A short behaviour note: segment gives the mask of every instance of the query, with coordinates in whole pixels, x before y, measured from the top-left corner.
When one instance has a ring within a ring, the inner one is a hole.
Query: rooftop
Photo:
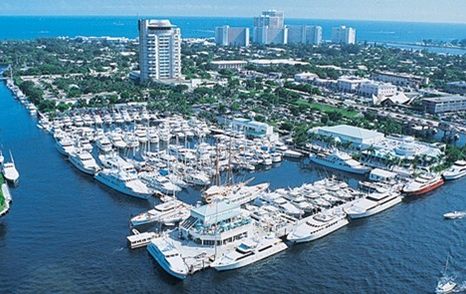
[[[453,95],[449,95],[447,96],[434,97],[428,98],[424,98],[423,100],[425,101],[437,103],[444,102],[455,102],[466,101],[466,97],[465,96]]]
[[[191,215],[197,218],[202,220],[205,225],[209,225],[217,223],[225,220],[230,219],[241,214],[241,210],[239,205],[225,202],[217,202],[193,208],[191,211]]]
[[[376,137],[382,137],[385,135],[376,131],[366,129],[358,127],[346,125],[338,125],[336,126],[328,126],[320,127],[317,129],[338,134],[350,137],[355,137],[365,139],[370,139]]]

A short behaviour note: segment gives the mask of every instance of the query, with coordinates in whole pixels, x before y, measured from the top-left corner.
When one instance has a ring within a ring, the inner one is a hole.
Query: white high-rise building
[[[288,30],[288,37],[287,44],[306,44],[319,45],[322,40],[322,28],[319,26],[295,25],[291,26],[287,26]]]
[[[215,40],[217,45],[224,46],[236,46],[245,47],[249,46],[249,28],[243,27],[232,27],[225,25],[226,26],[216,27],[215,32]]]
[[[143,19],[139,21],[139,55],[140,77],[140,81],[143,82],[150,80],[156,80],[181,79],[181,36],[180,29],[171,24],[169,20],[149,20]]]
[[[263,11],[261,15],[254,18],[254,24],[253,39],[255,43],[264,44],[286,44],[288,37],[288,28],[284,24],[284,13],[274,10],[270,10],[266,11]]]
[[[339,26],[341,27],[336,27],[332,28],[332,41],[333,43],[346,44],[355,44],[356,42],[356,31],[354,28],[343,26]]]

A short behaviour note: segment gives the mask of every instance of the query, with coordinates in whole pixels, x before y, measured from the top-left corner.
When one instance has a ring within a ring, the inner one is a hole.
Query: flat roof
[[[384,137],[384,134],[379,132],[362,128],[353,126],[345,125],[339,125],[335,126],[329,126],[319,127],[318,130],[320,130],[350,137],[352,137],[364,139],[369,139],[377,137]]]
[[[216,60],[211,62],[213,64],[247,64],[247,61],[241,60]]]
[[[300,65],[310,64],[307,62],[300,61],[289,59],[252,59],[254,60],[249,60],[249,63],[252,63],[262,65],[284,64],[293,65],[302,64]]]
[[[216,223],[224,220],[229,219],[238,215],[241,214],[241,210],[238,204],[223,202],[225,201],[220,201],[209,204],[193,208],[191,211],[191,215],[195,217],[199,218],[207,225]]]
[[[454,102],[465,101],[466,99],[466,97],[465,96],[455,95],[451,95],[447,96],[443,96],[437,97],[425,98],[422,100],[426,101],[438,103],[443,102]]]

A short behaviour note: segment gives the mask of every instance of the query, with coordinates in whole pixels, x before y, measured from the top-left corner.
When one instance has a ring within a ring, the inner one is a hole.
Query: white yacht
[[[159,174],[151,173],[143,173],[139,176],[141,176],[141,180],[147,184],[150,187],[162,193],[167,194],[172,194],[178,192],[180,192],[182,189],[176,185],[171,182],[166,176],[163,176]]]
[[[71,138],[67,137],[64,137],[59,140],[57,140],[56,145],[57,150],[63,155],[67,156],[71,156],[69,155],[74,152],[75,149],[74,142]]]
[[[344,210],[351,219],[357,219],[367,217],[376,214],[389,208],[401,202],[402,198],[400,194],[396,192],[385,191],[381,192],[374,192],[370,194],[366,197],[358,200],[351,206]]]
[[[111,141],[112,143],[116,148],[123,149],[127,147],[127,143],[124,141],[123,140],[122,136],[118,134],[113,134],[111,138]]]
[[[166,272],[176,278],[183,280],[186,278],[189,272],[188,267],[185,263],[180,253],[174,245],[170,244],[167,240],[162,237],[153,239],[147,248],[148,251],[151,255]]]
[[[212,267],[219,271],[231,270],[243,267],[278,253],[287,249],[288,247],[281,239],[268,236],[259,241],[254,241],[250,239],[246,239],[237,247],[233,250],[218,258],[210,265]]]
[[[364,166],[360,163],[352,158],[349,154],[343,152],[337,151],[332,152],[334,153],[328,154],[315,154],[317,155],[311,154],[309,159],[314,163],[330,168],[335,169],[346,172],[358,174],[365,174],[369,172],[370,168]]]
[[[113,149],[112,142],[105,136],[104,135],[101,139],[97,140],[96,145],[97,146],[99,150],[105,153],[111,152]]]
[[[71,154],[69,158],[69,160],[76,168],[82,172],[87,174],[92,175],[96,174],[101,169],[99,165],[97,163],[92,155],[87,151],[81,150],[77,150],[76,152]]]
[[[171,200],[157,205],[152,209],[146,212],[137,215],[131,219],[131,225],[136,226],[156,222],[162,223],[166,225],[172,225],[185,219],[189,218],[191,206],[188,205],[176,199]]]
[[[149,197],[153,195],[153,191],[144,184],[137,176],[137,174],[114,169],[104,169],[95,175],[95,179],[105,185],[121,193],[138,198],[145,199],[147,200]]]
[[[14,160],[10,151],[10,155],[11,161],[9,162],[4,162],[2,167],[2,171],[5,179],[11,183],[12,183],[15,185],[17,185],[19,180],[19,173],[16,168]]]
[[[466,175],[466,161],[464,160],[459,160],[454,163],[454,165],[444,172],[442,175],[445,180],[453,180],[458,179]]]
[[[324,212],[314,215],[308,217],[301,220],[299,224],[295,227],[293,231],[288,234],[287,239],[292,242],[299,243],[312,241],[318,239],[327,235],[345,226],[349,223],[345,213],[341,210],[333,210]]]

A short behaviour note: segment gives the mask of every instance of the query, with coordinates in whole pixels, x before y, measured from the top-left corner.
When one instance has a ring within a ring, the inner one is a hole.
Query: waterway
[[[0,285],[3,293],[80,292],[98,292],[195,293],[237,293],[241,292],[262,293],[293,291],[299,293],[419,293],[432,292],[447,256],[451,254],[450,269],[456,273],[459,281],[466,281],[466,267],[465,240],[466,220],[444,221],[441,214],[448,211],[466,209],[466,181],[462,180],[447,184],[428,196],[412,201],[407,201],[396,207],[366,220],[353,222],[348,226],[325,238],[312,243],[299,245],[266,260],[235,271],[219,273],[212,270],[201,271],[183,282],[176,281],[165,274],[143,249],[131,251],[127,248],[125,238],[129,232],[128,221],[131,215],[150,208],[150,203],[127,198],[102,186],[91,178],[76,171],[55,149],[53,139],[38,128],[28,113],[12,96],[4,84],[0,82],[0,145],[3,150],[12,150],[21,176],[20,185],[12,190],[13,204],[11,212],[0,226]],[[305,182],[312,182],[324,175],[322,170],[306,167],[301,162],[285,161],[275,168],[238,176],[244,178],[255,177],[254,182],[270,181],[272,188],[298,186]],[[193,203],[199,199],[199,191],[191,190],[180,194],[180,198]]]

